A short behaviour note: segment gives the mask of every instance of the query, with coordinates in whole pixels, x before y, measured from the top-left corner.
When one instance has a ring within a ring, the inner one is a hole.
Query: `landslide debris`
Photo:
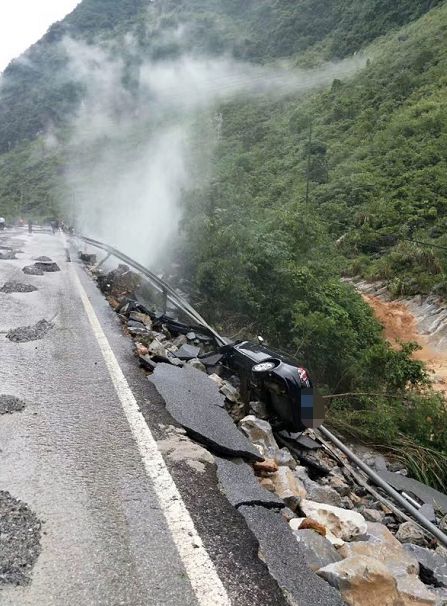
[[[18,398],[10,395],[0,394],[0,415],[5,414],[17,412],[24,410],[25,406],[24,402]]]
[[[9,331],[6,336],[10,341],[17,342],[27,342],[41,339],[55,326],[51,323],[44,319],[38,322],[34,325],[23,327],[16,328]]]
[[[10,281],[12,282],[6,282],[0,290],[2,292],[7,294],[18,293],[26,293],[33,292],[38,290],[34,285],[17,282]]]
[[[30,581],[30,575],[33,567],[41,551],[40,541],[41,537],[41,523],[35,513],[33,513],[27,505],[11,496],[8,492],[0,491],[0,587],[7,584],[18,585],[27,585]]]
[[[160,443],[164,455],[171,461],[191,459],[188,464],[196,471],[204,472],[203,444],[215,455],[216,471],[220,489],[238,510],[259,542],[261,558],[286,595],[302,605],[337,605],[343,602],[355,606],[384,606],[383,595],[393,595],[392,605],[410,603],[414,606],[447,603],[447,588],[442,585],[447,552],[440,548],[414,524],[406,522],[380,498],[380,491],[370,494],[363,484],[340,461],[324,448],[318,432],[307,431],[294,437],[270,424],[269,403],[258,401],[245,403],[241,396],[239,379],[220,363],[222,358],[211,338],[198,327],[192,328],[165,314],[158,315],[128,296],[136,288],[137,278],[125,265],[97,279],[111,306],[118,313],[127,333],[134,339],[136,356],[165,401],[167,409],[192,438],[200,442],[197,455],[188,438],[177,428],[179,434]],[[381,474],[391,475],[404,483],[412,482],[409,492],[420,501],[421,509],[429,506],[433,520],[442,529],[447,527],[447,518],[438,498],[434,499],[406,476],[408,472],[399,461],[389,461],[377,452],[349,444],[367,464]],[[413,549],[425,550],[418,556],[426,565],[420,564],[414,554],[405,552],[411,542]]]
[[[44,275],[44,273],[42,269],[38,267],[34,264],[35,265],[26,266],[21,270],[27,275]]]
[[[51,273],[61,271],[57,263],[48,257],[43,256],[37,258],[35,263],[31,265],[25,267],[21,270],[26,274],[31,275],[42,275],[45,273]]]

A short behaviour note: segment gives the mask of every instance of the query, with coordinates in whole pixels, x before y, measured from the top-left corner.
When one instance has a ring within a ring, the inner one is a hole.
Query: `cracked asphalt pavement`
[[[24,251],[0,260],[0,392],[19,399],[27,404],[21,411],[0,415],[0,490],[11,495],[11,502],[23,504],[30,516],[41,524],[40,546],[33,545],[28,584],[17,585],[0,579],[0,605],[5,606],[155,606],[286,605],[283,594],[258,557],[259,545],[238,511],[233,508],[218,489],[215,466],[206,460],[197,470],[175,457],[162,458],[155,442],[168,438],[167,427],[176,426],[158,393],[135,362],[130,340],[124,335],[118,319],[80,265],[68,262],[63,234],[32,233],[18,230],[0,235],[0,243]],[[42,321],[52,324],[37,340],[15,341],[6,337],[18,328],[42,326]],[[24,275],[22,268],[32,266],[41,255],[53,260],[61,270],[37,275]],[[7,283],[31,284],[36,290],[6,287]],[[178,510],[181,523],[175,524]]]

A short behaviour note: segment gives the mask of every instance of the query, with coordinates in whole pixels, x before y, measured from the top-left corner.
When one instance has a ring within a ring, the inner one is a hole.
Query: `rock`
[[[298,542],[284,517],[270,509],[257,506],[242,506],[238,510],[244,517],[249,527],[259,542],[260,557],[265,563],[271,575],[276,581],[288,598],[286,602],[303,606],[342,606],[343,602],[339,593],[322,580],[307,566],[305,556],[305,546],[302,542]]]
[[[240,421],[239,425],[241,429],[252,443],[264,457],[269,457],[269,454],[275,453],[279,449],[273,434],[270,424],[266,421],[258,419],[253,415],[248,415]]]
[[[79,259],[88,265],[95,265],[97,257],[96,254],[90,254],[79,251]],[[45,260],[49,258],[47,258],[42,257],[38,260]]]
[[[40,261],[42,262],[37,262],[34,264],[36,268],[40,269],[44,272],[49,273],[57,272],[61,271],[59,266],[55,262],[49,261]]]
[[[187,341],[194,341],[196,338],[196,334],[192,331],[191,331],[186,334]]]
[[[138,355],[140,356],[144,356],[148,355],[149,351],[147,347],[144,345],[140,343],[136,343],[136,350]]]
[[[210,446],[213,450],[225,456],[234,456],[246,458],[251,461],[263,459],[257,450],[237,428],[224,407],[224,399],[213,382],[209,380],[208,375],[187,366],[181,369],[168,364],[162,363],[157,365],[154,374],[149,378],[164,400],[168,411],[195,439]]]
[[[377,523],[367,523],[368,531],[367,540],[358,541],[347,543],[339,549],[341,554],[344,558],[366,557],[371,558],[379,561],[384,564],[394,577],[403,576],[410,574],[417,574],[419,569],[416,559],[408,554],[399,542],[389,531],[385,526]]]
[[[343,496],[341,500],[342,502],[341,506],[344,510],[345,509],[351,510],[354,509],[354,504],[350,498],[346,496],[344,498]]]
[[[362,510],[362,514],[367,521],[372,522],[381,523],[383,520],[385,516],[384,512],[378,510],[366,508]]]
[[[253,462],[253,468],[256,474],[259,475],[274,473],[278,471],[278,465],[273,459],[267,459],[261,462]]]
[[[292,455],[288,449],[284,447],[280,449],[275,452],[275,461],[278,466],[286,466],[293,470],[298,466],[297,462]]]
[[[314,520],[310,518],[296,518],[296,517],[289,522],[291,529],[295,531],[307,529],[305,530],[311,530],[316,532],[325,538],[327,531],[325,527]]]
[[[220,490],[224,493],[231,504],[236,507],[243,505],[261,505],[265,507],[273,507],[277,509],[284,507],[284,502],[275,495],[263,488],[258,481],[250,466],[241,459],[235,459],[229,460],[216,457],[217,467],[217,474]]]
[[[329,505],[322,504],[307,500],[302,500],[301,507],[306,516],[314,519],[326,527],[326,529],[331,531],[336,537],[345,541],[349,541],[357,537],[367,534],[367,525],[365,520],[362,515],[356,512]]]
[[[433,505],[429,503],[424,503],[421,507],[419,511],[420,514],[427,518],[430,522],[435,523],[436,523],[436,517]]]
[[[139,363],[142,368],[148,371],[152,371],[156,369],[157,363],[148,355],[140,355],[139,358]]]
[[[29,265],[31,266],[26,266],[22,269],[23,273],[27,274],[28,275],[37,275],[41,276],[44,275],[44,271],[40,268],[39,268],[34,265]]]
[[[302,543],[305,548],[303,552],[306,563],[314,572],[328,565],[342,560],[342,558],[334,547],[325,537],[311,529],[300,529],[294,532],[295,536],[299,543]]]
[[[218,375],[214,373],[210,375],[209,374],[209,378],[216,383],[219,387],[219,388],[224,384],[224,380]]]
[[[18,282],[10,281],[12,282],[7,282],[1,287],[0,292],[9,294],[14,293],[28,293],[33,292],[38,290],[36,287],[30,284],[25,284]]]
[[[371,558],[361,556],[350,558],[330,564],[319,570],[318,574],[331,585],[340,591],[345,602],[350,606],[401,606],[397,589],[397,584],[394,578],[384,565],[380,562]]]
[[[192,345],[184,344],[177,350],[176,355],[179,359],[184,360],[188,360],[197,359],[197,357],[200,353],[200,348]]]
[[[342,507],[342,501],[339,493],[329,486],[321,485],[307,477],[307,479],[303,478],[302,480],[305,488],[307,492],[307,497],[310,501],[314,501],[318,503],[322,503],[336,506],[337,507]]]
[[[134,311],[129,314],[129,319],[141,323],[149,329],[152,329],[152,320],[150,316],[144,313]]]
[[[329,485],[342,497],[349,496],[351,492],[350,486],[338,475],[330,474],[328,478]]]
[[[403,547],[408,554],[417,560],[420,566],[420,578],[427,584],[445,587],[447,588],[447,559],[434,551],[414,544],[405,544]]]
[[[377,471],[386,471],[388,467],[387,463],[384,457],[380,455],[379,455],[375,457],[373,465]]]
[[[298,497],[300,500],[306,498],[306,491],[302,483],[293,473],[288,467],[279,467],[278,471],[271,476],[275,489],[276,494],[282,499],[287,499],[291,497]]]
[[[411,543],[422,546],[426,545],[426,541],[425,536],[422,530],[412,522],[405,522],[400,525],[398,530],[396,534],[396,538],[402,543]]]
[[[267,478],[263,478],[260,480],[260,484],[262,487],[270,492],[275,492],[275,487],[273,481],[269,478],[265,477]]]
[[[187,364],[188,365],[194,368],[199,371],[206,373],[206,369],[205,367],[199,359],[195,358],[194,359],[190,359],[186,362]]]
[[[239,390],[234,387],[227,381],[223,381],[223,383],[220,388],[220,392],[231,402],[235,403],[239,401],[240,399],[240,395]]]
[[[415,575],[408,575],[401,577],[397,577],[397,587],[400,599],[399,605],[406,606],[429,606],[431,605],[436,606],[437,602],[437,596],[429,590],[419,578]]]
[[[181,334],[182,335],[178,335],[173,341],[173,345],[179,348],[180,348],[187,343],[187,339],[185,335]]]
[[[167,358],[168,354],[165,347],[164,346],[158,339],[154,339],[150,344],[148,347],[149,352],[153,355],[158,356],[163,358]]]
[[[268,420],[269,416],[266,405],[265,403],[257,401],[254,401],[249,403],[250,412],[251,410],[255,416],[259,418],[264,420]]]
[[[447,532],[447,515],[446,515],[444,516],[443,516],[439,523],[439,527],[443,532]]]

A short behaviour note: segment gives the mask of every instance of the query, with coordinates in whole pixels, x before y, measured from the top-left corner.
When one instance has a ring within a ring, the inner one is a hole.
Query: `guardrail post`
[[[163,287],[162,296],[163,297],[162,304],[163,314],[166,314],[167,312],[167,290],[164,288]]]

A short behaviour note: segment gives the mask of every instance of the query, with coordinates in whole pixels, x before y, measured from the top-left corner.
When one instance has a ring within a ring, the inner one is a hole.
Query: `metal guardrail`
[[[226,345],[228,341],[218,333],[215,329],[211,327],[201,315],[180,295],[168,284],[154,273],[133,259],[111,246],[97,240],[81,235],[76,235],[77,238],[89,245],[103,250],[108,253],[106,257],[95,266],[99,267],[111,256],[116,257],[143,275],[152,285],[157,290],[161,293],[165,301],[169,301],[184,312],[189,318],[199,325],[207,329],[214,337],[219,344]]]

